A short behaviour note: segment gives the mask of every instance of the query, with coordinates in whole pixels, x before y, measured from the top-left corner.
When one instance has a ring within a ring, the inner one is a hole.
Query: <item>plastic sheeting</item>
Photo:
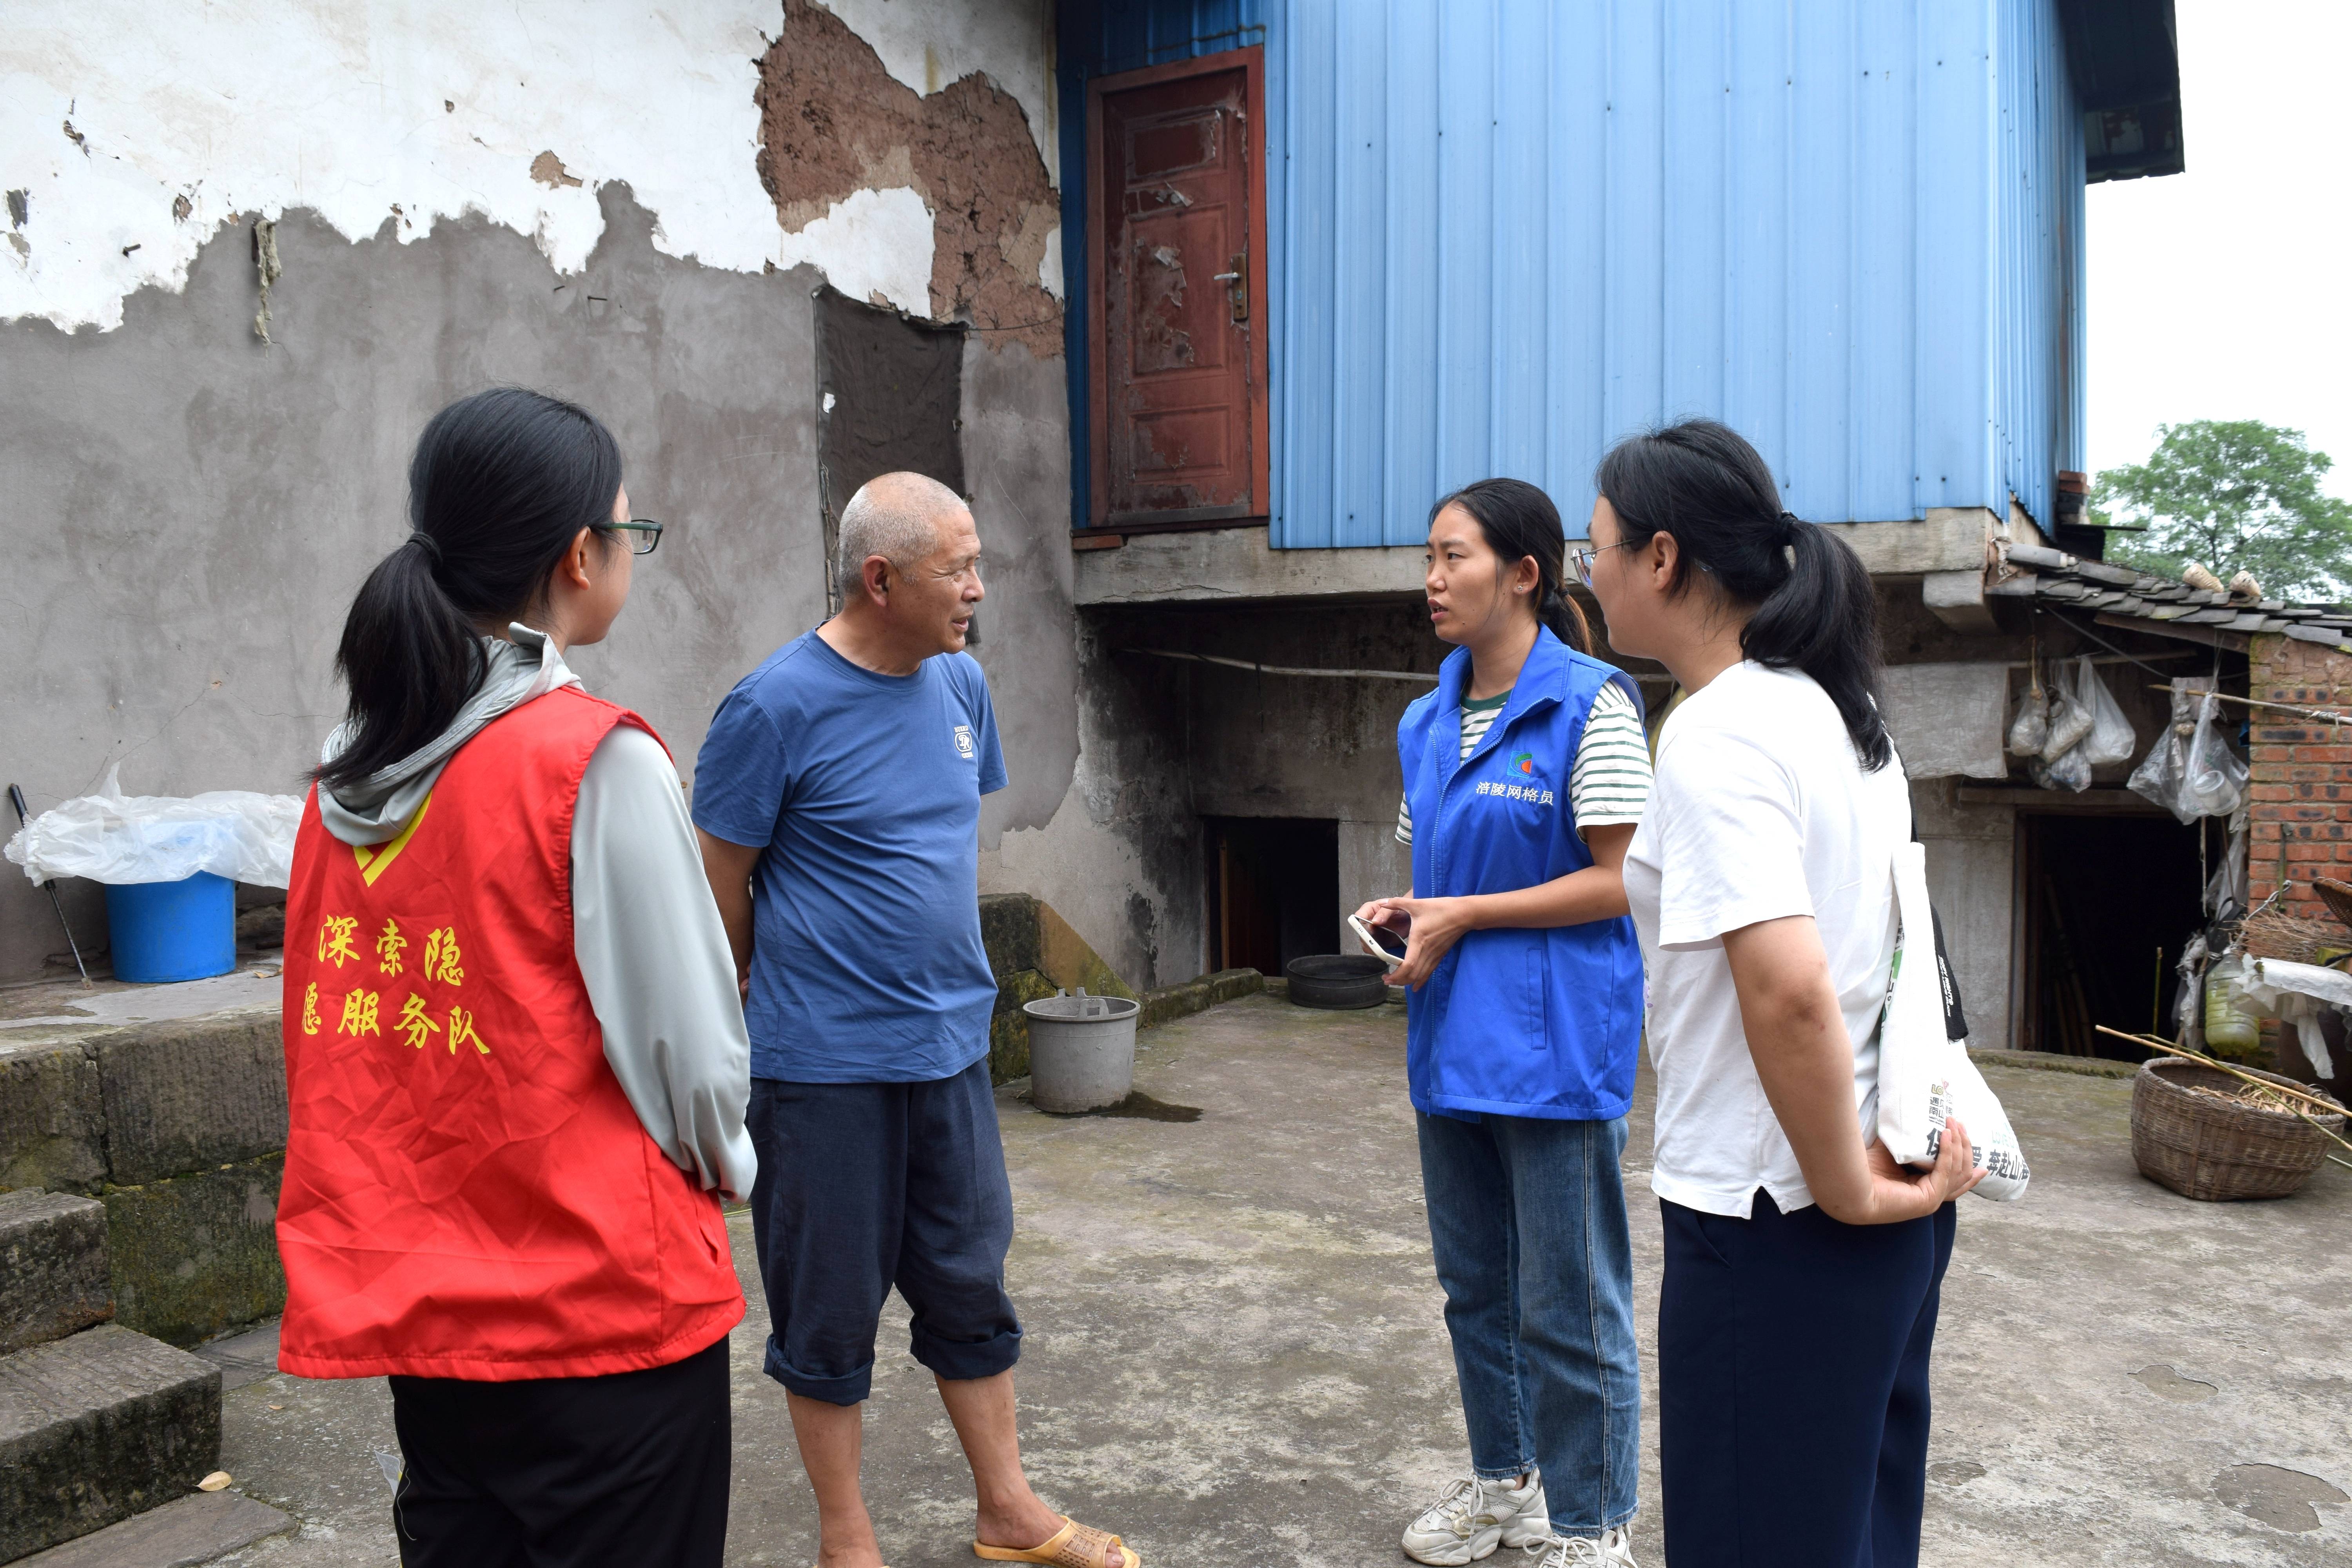
[[[301,799],[243,791],[210,792],[187,798],[124,796],[119,784],[119,764],[110,770],[99,793],[73,799],[34,818],[8,841],[4,853],[37,884],[59,877],[81,878],[110,884],[170,882],[205,871],[239,882],[284,888],[289,883],[292,851],[303,805]]]
[[[2321,1008],[2331,1006],[2352,1015],[2352,977],[2336,969],[2264,958],[2252,959],[2239,984],[2246,999],[2269,1016],[2295,1026],[2292,1032],[2282,1030],[2283,1037],[2295,1039],[2314,1072],[2323,1079],[2335,1080],[2336,1074],[2320,1026]]]

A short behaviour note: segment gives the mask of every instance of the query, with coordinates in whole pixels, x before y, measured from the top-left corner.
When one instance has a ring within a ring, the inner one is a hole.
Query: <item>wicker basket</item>
[[[2218,1070],[2185,1060],[2158,1058],[2144,1064],[2135,1078],[2131,1119],[2133,1156],[2141,1173],[2192,1199],[2214,1201],[2284,1196],[2300,1190],[2321,1163],[2330,1144],[2313,1125],[2282,1112],[2260,1110],[2189,1091],[2183,1084],[2226,1089],[2241,1082]],[[2308,1086],[2259,1069],[2246,1069],[2256,1079],[2310,1092]],[[2346,1124],[2345,1115],[2314,1112],[2314,1121],[2340,1135]]]

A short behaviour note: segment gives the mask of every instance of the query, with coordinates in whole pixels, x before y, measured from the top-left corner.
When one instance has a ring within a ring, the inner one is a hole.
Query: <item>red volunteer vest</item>
[[[604,1058],[601,1030],[574,957],[569,849],[578,792],[591,752],[616,723],[651,730],[635,715],[570,687],[533,700],[494,721],[455,754],[405,831],[386,845],[353,849],[324,831],[314,789],[299,828],[288,900],[283,1024],[291,1124],[276,1227],[288,1285],[280,1368],[312,1378],[409,1374],[492,1381],[604,1374],[667,1364],[709,1346],[741,1319],[744,1308],[718,1201],[671,1162],[644,1129]]]

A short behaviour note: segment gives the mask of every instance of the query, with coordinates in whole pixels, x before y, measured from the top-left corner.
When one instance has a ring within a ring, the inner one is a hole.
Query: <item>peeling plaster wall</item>
[[[9,576],[0,647],[19,675],[0,702],[15,776],[38,808],[90,788],[117,757],[132,791],[294,790],[342,704],[331,652],[352,588],[404,531],[404,466],[418,427],[446,400],[500,382],[574,396],[614,426],[636,506],[671,524],[610,645],[576,658],[592,689],[645,711],[689,772],[709,710],[734,679],[824,612],[811,296],[819,286],[967,327],[961,416],[967,485],[989,554],[982,641],[1013,776],[983,817],[983,888],[1038,893],[1139,984],[1188,978],[1199,970],[1198,854],[1181,746],[1181,717],[1092,652],[1073,610],[1050,8],[1040,0],[698,0],[635,10],[557,4],[120,4],[27,0],[0,38],[0,483],[28,540]],[[30,978],[62,943],[38,890],[0,876],[0,980]],[[277,219],[268,342],[257,336],[256,218]],[[68,884],[68,906],[85,939],[103,931],[96,888]]]
[[[197,249],[232,216],[309,208],[351,242],[373,237],[390,216],[404,244],[425,237],[443,221],[475,213],[529,237],[561,273],[579,271],[603,231],[598,187],[623,180],[656,218],[656,248],[730,271],[817,264],[842,291],[934,315],[931,232],[944,201],[968,230],[973,192],[944,173],[950,155],[920,176],[853,181],[782,223],[761,181],[761,60],[793,30],[875,38],[853,83],[859,96],[887,90],[984,161],[1018,137],[1027,156],[1007,254],[1050,308],[1060,288],[1057,209],[1053,195],[1049,21],[1039,0],[843,0],[848,23],[794,1],[709,0],[655,6],[584,5],[556,0],[485,6],[464,0],[311,0],[306,4],[16,0],[0,34],[0,186],[20,195],[0,242],[0,320],[36,315],[62,326],[118,327],[127,295],[144,285],[180,289]],[[1042,187],[1048,217],[1025,216]]]
[[[294,792],[343,701],[331,668],[342,617],[360,579],[404,533],[405,462],[422,422],[448,398],[497,383],[521,383],[582,399],[612,426],[623,447],[633,503],[671,525],[658,553],[640,563],[630,605],[610,641],[576,657],[590,689],[642,710],[688,767],[716,699],[754,661],[823,615],[824,591],[810,382],[812,273],[740,274],[698,267],[656,248],[652,219],[620,185],[604,187],[600,245],[567,279],[524,237],[479,216],[444,224],[428,244],[397,244],[389,231],[353,246],[320,216],[289,213],[276,231],[285,272],[272,291],[274,347],[254,339],[255,279],[249,234],[229,226],[195,256],[184,290],[135,292],[118,331],[67,334],[40,321],[0,325],[0,484],[22,529],[7,577],[0,658],[15,674],[0,706],[10,770],[39,808],[92,787],[114,758],[131,792],[184,794],[226,786]],[[0,977],[25,977],[60,945],[46,900],[11,867],[0,884]]]
[[[460,0],[268,5],[252,0],[15,0],[0,35],[0,184],[29,192],[22,247],[0,254],[0,319],[36,314],[63,326],[119,326],[125,297],[144,284],[179,289],[198,249],[232,214],[309,208],[348,241],[373,237],[389,216],[406,243],[469,211],[530,237],[559,272],[578,272],[603,232],[597,185],[622,179],[657,217],[656,248],[729,270],[755,271],[781,257],[777,227],[751,163],[759,134],[754,60],[777,26],[773,0],[707,0],[659,7],[593,6],[547,0],[488,6]],[[532,170],[549,153],[564,176]]]
[[[785,228],[800,231],[858,191],[908,192],[933,216],[930,278],[926,315],[970,322],[997,347],[1021,342],[1040,357],[1059,354],[1062,336],[1058,280],[1059,199],[1039,149],[1039,130],[1020,100],[982,75],[966,75],[926,94],[894,78],[882,57],[843,19],[807,0],[785,0],[783,32],[759,62],[762,142],[758,170]],[[860,291],[836,279],[835,286],[857,298]]]

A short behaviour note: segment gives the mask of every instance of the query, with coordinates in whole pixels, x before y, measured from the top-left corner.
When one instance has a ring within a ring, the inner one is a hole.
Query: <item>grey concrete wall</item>
[[[1969,1022],[1971,1044],[1983,1048],[2011,1049],[2011,948],[2013,925],[2016,807],[2007,805],[1959,804],[1957,790],[1969,780],[1914,780],[1911,789],[1920,838],[1926,847],[1930,896],[1944,930],[1947,951]]]
[[[250,230],[226,225],[201,250],[184,292],[139,291],[117,331],[68,334],[37,320],[0,324],[0,492],[10,499],[11,559],[0,629],[5,768],[38,809],[93,788],[116,759],[131,793],[184,794],[224,787],[294,793],[341,707],[331,652],[359,579],[405,531],[405,461],[422,422],[448,399],[498,383],[520,383],[582,401],[612,426],[623,446],[633,506],[671,525],[658,553],[640,564],[631,603],[609,641],[573,660],[592,689],[637,709],[662,731],[688,770],[718,696],[760,657],[822,615],[824,584],[815,492],[809,304],[813,273],[728,273],[658,254],[648,242],[651,219],[621,186],[602,191],[608,228],[583,274],[560,278],[525,236],[477,220],[444,223],[425,240],[348,243],[305,213],[289,214],[277,231],[284,274],[271,292],[272,343],[253,336],[257,293]],[[9,867],[0,878],[0,980],[30,977],[61,944],[46,899]],[[84,931],[100,930],[93,889],[72,889]]]
[[[1129,984],[1141,990],[1191,979],[1202,971],[1196,827],[1189,814],[1179,717],[1152,689],[1133,685],[1106,662],[1076,624],[1068,532],[1069,439],[1064,361],[972,334],[963,360],[963,456],[967,488],[982,538],[987,596],[979,614],[981,637],[972,650],[989,677],[1011,782],[982,805],[982,891],[1030,893],[1050,904]]]

